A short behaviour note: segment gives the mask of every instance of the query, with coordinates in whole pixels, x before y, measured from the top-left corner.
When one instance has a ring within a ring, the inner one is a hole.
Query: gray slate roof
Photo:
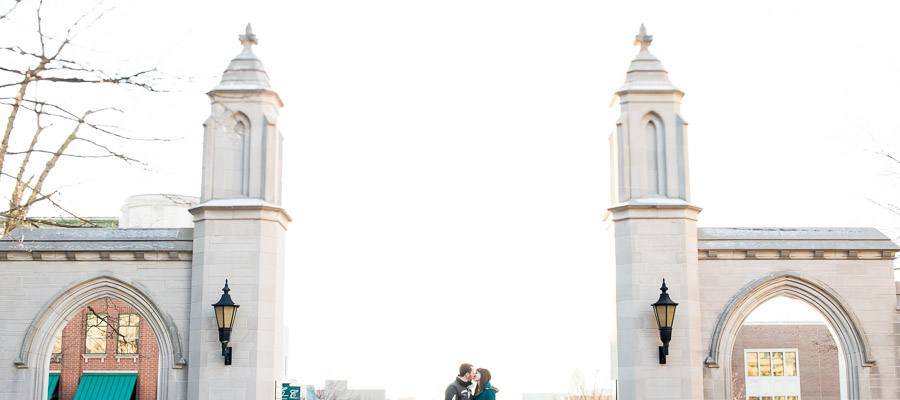
[[[900,247],[875,228],[698,228],[698,250],[898,250]]]
[[[193,228],[124,229],[82,228],[43,229],[17,229],[11,232],[9,237],[0,239],[0,251],[37,251],[41,252],[66,251],[140,251],[144,252],[165,251],[191,251],[193,242]]]

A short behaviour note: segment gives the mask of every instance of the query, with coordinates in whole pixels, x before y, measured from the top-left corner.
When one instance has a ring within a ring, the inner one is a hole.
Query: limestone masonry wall
[[[897,291],[893,273],[893,262],[898,247],[877,230],[869,228],[827,228],[805,229],[769,228],[746,229],[738,228],[700,228],[698,236],[698,249],[703,341],[705,347],[713,349],[716,343],[728,343],[722,339],[734,334],[726,326],[739,326],[742,304],[783,294],[806,302],[827,316],[829,311],[838,316],[835,322],[858,328],[856,332],[834,326],[837,336],[849,342],[860,342],[868,354],[857,354],[855,349],[844,349],[850,352],[849,359],[858,360],[856,368],[848,364],[849,399],[900,399],[900,314],[897,310]],[[718,348],[718,355],[712,353],[704,370],[705,399],[725,399],[732,392],[729,384],[730,366],[725,357],[731,349]],[[781,279],[794,280],[802,283],[757,290],[764,283]],[[717,332],[723,335],[713,340]]]
[[[42,378],[50,369],[50,357],[53,341],[68,322],[78,320],[84,307],[103,297],[110,297],[117,293],[137,293],[146,297],[123,299],[133,306],[138,305],[153,312],[142,312],[142,327],[149,323],[164,331],[176,344],[165,343],[167,349],[176,348],[186,355],[188,349],[191,279],[191,249],[193,234],[191,229],[87,229],[38,229],[14,234],[12,239],[0,240],[0,322],[0,400],[16,400],[31,399],[46,398],[47,382]],[[154,374],[164,381],[152,384],[166,391],[162,398],[185,399],[187,374],[182,355],[166,354],[158,352],[162,366]],[[102,276],[105,284],[94,287],[89,285],[77,293],[67,292],[78,285]],[[98,360],[89,360],[85,369],[91,371]],[[73,382],[63,381],[63,389],[67,390]],[[116,363],[115,357],[103,362]],[[120,360],[128,364],[132,360]]]

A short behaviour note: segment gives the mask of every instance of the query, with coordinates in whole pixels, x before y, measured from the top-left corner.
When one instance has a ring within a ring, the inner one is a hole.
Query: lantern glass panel
[[[656,316],[658,327],[665,327],[665,322],[666,318],[665,313],[665,306],[659,305],[655,305],[654,309]]]
[[[224,327],[225,323],[226,323],[224,317],[224,306],[216,306],[214,308],[216,315],[217,324],[220,329]]]
[[[236,308],[235,306],[224,306],[223,309],[224,316],[223,323],[225,324],[224,328],[232,328],[234,320]]]
[[[663,328],[671,328],[673,325],[674,316],[676,305],[659,304],[654,306],[655,311],[658,325],[658,327]]]

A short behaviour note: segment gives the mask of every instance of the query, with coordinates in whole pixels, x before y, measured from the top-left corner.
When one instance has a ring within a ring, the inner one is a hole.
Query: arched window
[[[657,116],[651,114],[647,119],[645,127],[646,158],[647,162],[647,195],[650,197],[667,197],[665,144],[663,126]]]
[[[216,179],[216,195],[222,197],[247,197],[249,190],[247,170],[249,166],[250,140],[250,120],[242,113],[237,111],[226,125],[221,139],[216,145],[216,168],[217,174],[223,174],[220,178]]]

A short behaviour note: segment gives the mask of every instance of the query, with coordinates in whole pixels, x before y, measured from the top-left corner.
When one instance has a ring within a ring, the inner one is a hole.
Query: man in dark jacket
[[[468,388],[475,376],[475,369],[473,365],[466,363],[460,365],[459,370],[459,374],[456,378],[445,390],[445,400],[470,400],[472,396]]]

